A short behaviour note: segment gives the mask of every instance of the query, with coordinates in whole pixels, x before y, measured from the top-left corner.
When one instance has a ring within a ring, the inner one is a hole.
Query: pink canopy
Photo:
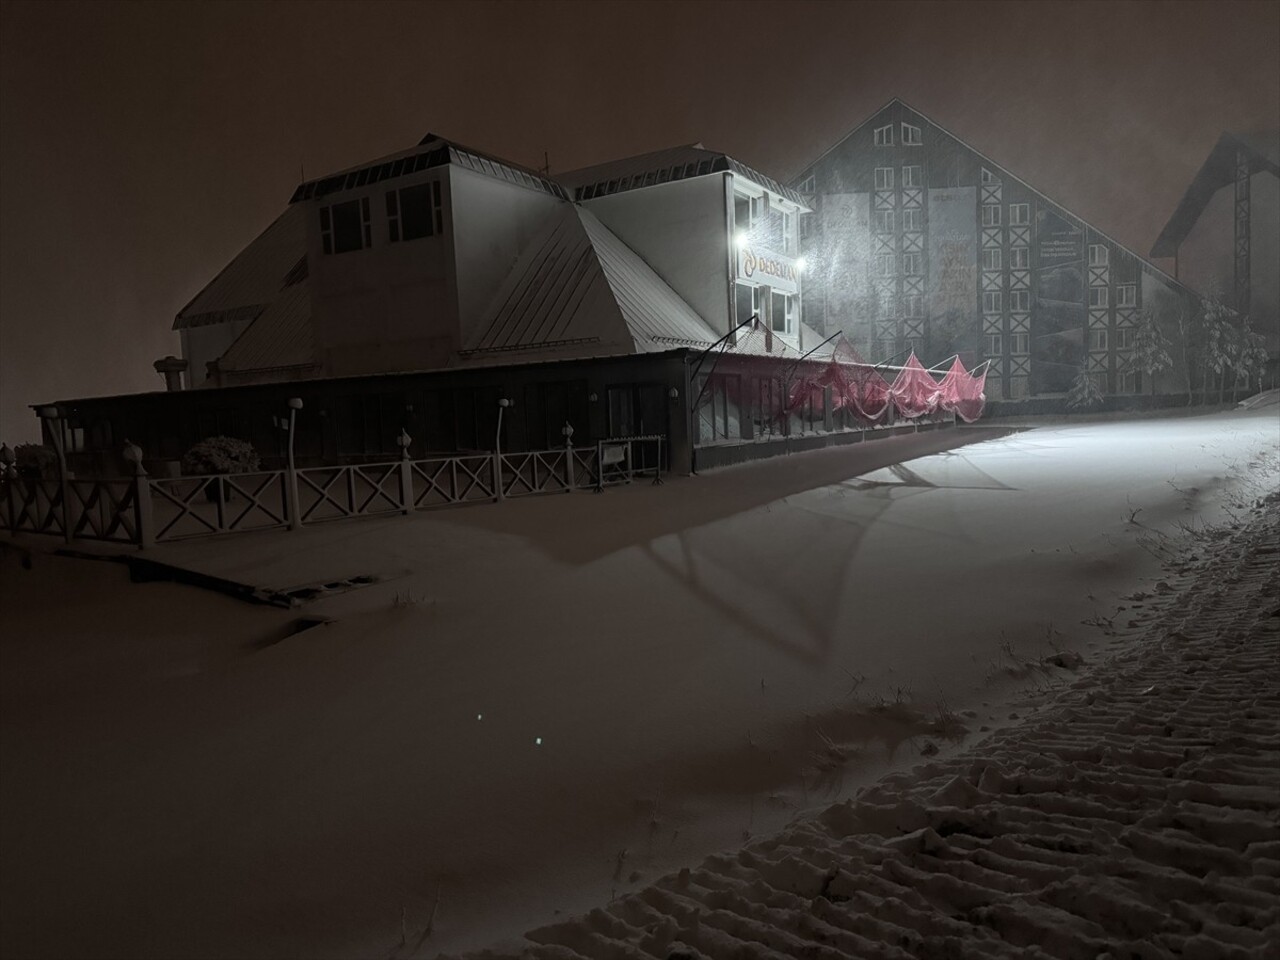
[[[939,394],[941,406],[966,422],[973,422],[980,418],[985,406],[984,390],[986,371],[984,367],[982,374],[976,377],[967,372],[959,357],[957,357],[939,385]]]
[[[917,359],[913,351],[889,389],[889,393],[898,412],[906,418],[915,418],[932,412],[937,409],[939,402],[939,385]]]

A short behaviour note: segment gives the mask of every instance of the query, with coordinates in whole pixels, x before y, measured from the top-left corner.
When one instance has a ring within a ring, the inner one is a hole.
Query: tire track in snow
[[[961,755],[896,775],[735,854],[718,855],[581,917],[532,931],[520,956],[535,958],[865,957],[870,958],[1233,958],[1280,957],[1280,497],[1272,496],[1265,513],[1218,547],[1191,584],[1148,629],[1141,642],[1079,679],[1030,720],[995,734]]]

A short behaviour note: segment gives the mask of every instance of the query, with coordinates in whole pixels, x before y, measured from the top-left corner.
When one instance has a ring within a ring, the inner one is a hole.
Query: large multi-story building
[[[913,350],[932,363],[956,352],[969,364],[990,360],[986,394],[996,400],[1065,393],[1084,369],[1105,393],[1132,393],[1144,389],[1142,372],[1127,364],[1142,306],[1162,289],[1177,297],[1187,294],[1176,280],[903,102],[895,98],[809,165],[793,183],[815,212],[801,220],[801,248],[808,264],[804,320],[821,331],[841,330],[870,357],[882,360]]]
[[[1275,385],[1280,354],[1280,132],[1222,134],[1154,244],[1150,256],[1171,259],[1174,276],[1204,296],[1217,291],[1240,315],[1249,317],[1252,327],[1265,337],[1271,368],[1265,379]]]

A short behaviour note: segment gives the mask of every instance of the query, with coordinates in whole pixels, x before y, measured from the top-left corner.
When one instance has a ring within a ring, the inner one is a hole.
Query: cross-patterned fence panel
[[[594,489],[599,487],[600,456],[598,446],[576,447],[572,450],[573,463],[573,484],[576,489]]]
[[[403,512],[400,470],[400,462],[382,463],[301,469],[297,471],[300,521],[304,523],[358,516],[376,516]]]
[[[74,479],[68,481],[69,501],[69,521],[74,538],[131,543],[139,542],[140,532],[136,501],[138,485],[132,480]]]
[[[3,528],[16,532],[20,531],[61,535],[63,530],[62,488],[58,481],[16,478],[0,480],[0,508],[3,512]]]
[[[497,499],[492,456],[481,454],[410,461],[411,475],[414,492],[413,507],[417,509]]]
[[[566,493],[572,489],[566,450],[557,450],[528,452],[502,455],[502,482],[503,496],[510,497],[543,493]]]
[[[288,524],[285,471],[269,471],[252,473],[156,479],[150,480],[156,541],[163,541],[284,526]]]

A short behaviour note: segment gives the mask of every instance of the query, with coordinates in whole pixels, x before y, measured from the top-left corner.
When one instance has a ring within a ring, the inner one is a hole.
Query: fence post
[[[0,482],[4,488],[4,500],[0,505],[0,509],[6,510],[3,526],[16,534],[17,526],[13,497],[13,489],[18,476],[15,464],[16,456],[10,447],[6,444],[0,444]]]
[[[495,441],[493,467],[494,473],[495,501],[500,501],[504,499],[502,467],[501,439],[503,416],[506,409],[512,405],[512,401],[505,397],[498,400],[498,410],[497,425],[495,433]]]
[[[288,513],[289,530],[298,530],[302,522],[300,513],[294,445],[296,418],[297,411],[303,407],[303,401],[297,397],[291,397],[288,401],[289,411],[287,449],[287,466],[285,480],[286,509]]]
[[[64,541],[70,544],[72,536],[71,512],[63,427],[62,412],[57,406],[51,405],[38,408],[37,414],[45,423],[48,432],[53,440],[57,456],[59,493],[61,501],[61,510]]]
[[[401,457],[399,465],[399,480],[401,513],[406,515],[412,512],[415,498],[414,494],[410,453],[411,438],[403,427],[396,441],[401,450]]]
[[[132,468],[133,499],[134,501],[136,536],[139,549],[146,549],[154,544],[153,506],[149,478],[143,463],[143,454],[142,449],[126,438],[122,457]]]

